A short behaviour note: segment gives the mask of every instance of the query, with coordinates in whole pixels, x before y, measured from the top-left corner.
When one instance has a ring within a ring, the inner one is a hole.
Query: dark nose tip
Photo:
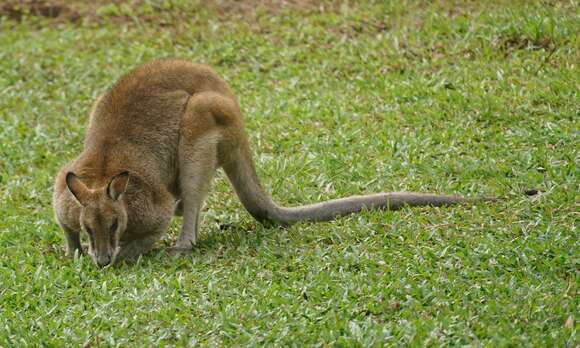
[[[102,268],[110,264],[111,258],[108,256],[104,257],[102,257],[97,259],[97,266],[100,268]]]

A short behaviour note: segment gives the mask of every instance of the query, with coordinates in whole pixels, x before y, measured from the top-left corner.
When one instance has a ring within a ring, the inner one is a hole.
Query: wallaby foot
[[[189,246],[191,247],[183,247],[173,246],[166,249],[167,253],[170,255],[179,255],[186,254],[192,251],[193,249],[193,245]]]
[[[187,234],[182,233],[179,237],[172,249],[180,250],[183,251],[192,250],[193,248],[196,244],[196,238],[192,235],[194,234],[185,235]]]

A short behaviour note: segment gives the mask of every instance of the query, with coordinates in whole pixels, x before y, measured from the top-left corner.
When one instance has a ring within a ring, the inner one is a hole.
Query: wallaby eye
[[[110,228],[110,231],[113,232],[117,230],[118,225],[118,221],[116,218],[113,222],[113,223]]]

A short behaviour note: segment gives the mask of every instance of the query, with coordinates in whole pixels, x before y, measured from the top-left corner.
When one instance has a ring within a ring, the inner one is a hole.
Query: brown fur
[[[68,256],[81,251],[80,234],[83,230],[89,237],[89,253],[100,267],[121,258],[137,256],[148,251],[167,228],[175,211],[177,202],[182,206],[183,220],[182,232],[176,244],[177,249],[190,249],[196,243],[199,212],[215,171],[220,167],[224,169],[246,209],[258,220],[287,224],[303,220],[316,221],[329,220],[338,216],[367,209],[396,209],[406,205],[443,205],[464,202],[462,197],[411,193],[386,193],[345,198],[301,207],[287,208],[276,205],[261,187],[254,168],[240,108],[232,91],[222,79],[208,67],[177,60],[159,60],[138,67],[123,77],[97,101],[91,114],[83,151],[75,160],[63,167],[56,178],[54,198],[54,206],[57,220],[65,232]]]

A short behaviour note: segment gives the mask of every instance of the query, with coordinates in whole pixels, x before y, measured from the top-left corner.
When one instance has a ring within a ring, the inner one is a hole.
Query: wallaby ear
[[[87,204],[89,197],[89,191],[85,184],[72,172],[68,172],[66,176],[66,184],[68,189],[71,193],[75,199],[80,205],[84,206]]]
[[[114,176],[111,180],[107,187],[107,193],[110,198],[117,201],[121,194],[125,192],[128,185],[129,179],[129,174],[126,170]]]

